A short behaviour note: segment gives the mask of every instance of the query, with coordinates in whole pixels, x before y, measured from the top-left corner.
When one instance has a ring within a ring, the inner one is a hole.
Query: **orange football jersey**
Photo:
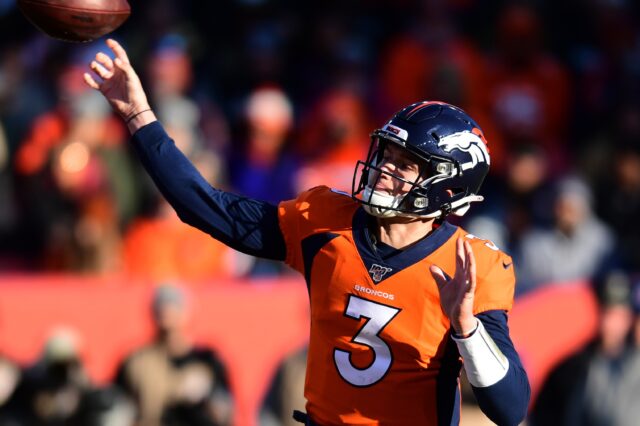
[[[458,423],[460,398],[458,381],[461,364],[459,353],[449,334],[450,325],[441,308],[437,286],[428,267],[435,263],[451,277],[455,272],[456,239],[462,235],[470,239],[477,265],[477,282],[474,313],[492,310],[508,310],[512,307],[515,279],[511,258],[487,241],[476,238],[460,228],[445,222],[426,238],[408,248],[384,257],[379,254],[368,235],[372,218],[348,195],[322,187],[317,187],[279,205],[280,225],[287,247],[287,263],[305,276],[310,296],[311,325],[305,391],[307,414],[320,425],[429,425]]]

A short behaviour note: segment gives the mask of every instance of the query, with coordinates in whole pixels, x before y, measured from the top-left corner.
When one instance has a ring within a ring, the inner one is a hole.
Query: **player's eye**
[[[399,168],[404,171],[409,172],[418,172],[419,168],[417,164],[413,162],[408,161],[406,162],[401,162]]]

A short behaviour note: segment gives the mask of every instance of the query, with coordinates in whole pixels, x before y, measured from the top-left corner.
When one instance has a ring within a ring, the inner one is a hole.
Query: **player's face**
[[[372,181],[375,182],[374,191],[386,192],[391,195],[395,196],[407,193],[411,190],[412,186],[410,182],[416,182],[419,178],[421,172],[418,158],[405,150],[391,143],[387,143],[384,149],[381,160],[376,165],[385,172],[372,171]],[[396,179],[389,175],[397,176],[407,182]]]

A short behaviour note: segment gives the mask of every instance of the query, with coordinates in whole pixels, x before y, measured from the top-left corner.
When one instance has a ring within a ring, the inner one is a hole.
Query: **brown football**
[[[18,0],[17,4],[24,15],[38,28],[50,36],[63,41],[84,42],[91,41],[111,32],[123,24],[130,14],[130,6],[127,0]]]

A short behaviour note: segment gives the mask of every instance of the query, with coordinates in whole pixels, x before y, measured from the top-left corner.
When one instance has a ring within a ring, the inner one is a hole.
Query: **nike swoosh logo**
[[[509,268],[512,264],[514,262],[506,263],[503,261],[502,263],[503,267],[505,270]]]

